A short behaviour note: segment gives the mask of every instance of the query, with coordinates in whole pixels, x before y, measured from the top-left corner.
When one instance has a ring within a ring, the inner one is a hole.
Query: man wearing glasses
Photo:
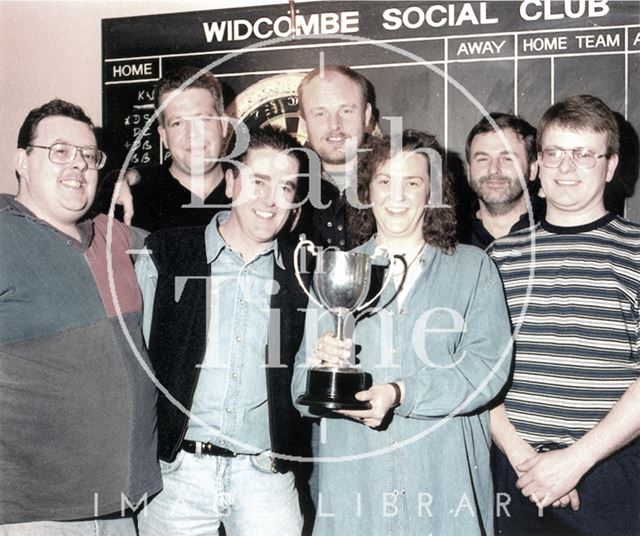
[[[515,360],[513,380],[503,404],[491,411],[491,429],[497,448],[496,479],[498,526],[501,534],[557,534],[628,535],[640,533],[640,442],[640,367],[639,338],[640,226],[606,211],[603,200],[605,185],[612,180],[618,162],[619,136],[615,115],[600,99],[587,95],[571,97],[548,108],[538,126],[539,174],[547,202],[546,218],[533,229],[521,231],[497,241],[488,249],[501,271],[515,333]]]
[[[0,536],[29,534],[34,536],[102,534],[136,535],[133,520],[128,512],[162,487],[156,458],[155,387],[143,371],[149,361],[143,351],[141,332],[141,297],[127,250],[131,248],[129,229],[115,221],[109,235],[106,215],[90,220],[83,218],[94,199],[99,171],[107,158],[98,148],[92,122],[78,106],[55,99],[29,112],[20,130],[15,162],[19,186],[17,197],[0,194],[0,450]],[[123,321],[128,331],[128,342],[119,321]]]

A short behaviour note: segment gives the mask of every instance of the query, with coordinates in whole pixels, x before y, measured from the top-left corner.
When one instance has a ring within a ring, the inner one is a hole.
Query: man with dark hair
[[[307,298],[294,279],[292,250],[276,237],[294,223],[298,210],[291,205],[304,196],[304,186],[298,180],[304,154],[301,147],[285,133],[269,127],[249,133],[245,150],[225,172],[225,191],[232,202],[230,211],[219,211],[207,227],[165,229],[146,240],[150,255],[141,258],[136,268],[145,299],[145,331],[152,360],[164,390],[158,405],[159,455],[165,489],[138,518],[141,535],[175,534],[206,535],[217,533],[222,523],[228,534],[300,535],[302,524],[293,475],[283,456],[297,454],[298,421],[289,394],[294,357],[302,336]]]
[[[536,129],[527,122],[519,117],[503,113],[493,113],[485,117],[474,126],[467,137],[465,151],[468,181],[471,188],[477,196],[477,200],[470,214],[461,219],[469,221],[464,227],[462,241],[484,249],[497,238],[508,235],[512,232],[528,227],[538,221],[544,212],[544,204],[533,192],[530,196],[527,186],[535,182],[537,173]],[[529,206],[533,212],[533,222],[529,214]]]
[[[18,196],[0,195],[0,378],[0,534],[7,536],[28,534],[33,536],[106,534],[135,535],[135,526],[127,508],[134,509],[162,487],[156,458],[155,387],[146,375],[149,365],[141,338],[141,297],[137,287],[133,265],[127,252],[131,247],[129,228],[115,221],[108,241],[108,218],[83,219],[95,196],[99,168],[103,167],[107,156],[98,149],[92,122],[78,106],[56,99],[30,112],[20,129],[15,163],[19,181]],[[128,334],[124,334],[119,322],[124,322]]]
[[[340,65],[326,65],[308,72],[298,86],[299,114],[305,121],[309,147],[318,154],[322,165],[321,176],[321,203],[325,208],[306,203],[304,211],[302,229],[317,246],[332,246],[348,250],[351,246],[347,229],[347,203],[356,199],[355,195],[350,200],[346,189],[356,190],[358,151],[370,129],[373,114],[369,82],[352,68]],[[315,170],[311,168],[311,180],[318,180]]]
[[[218,208],[213,205],[225,206],[229,201],[224,194],[223,171],[219,159],[224,151],[224,142],[227,131],[228,121],[225,115],[221,85],[211,72],[198,75],[199,69],[192,67],[181,67],[170,71],[157,83],[154,92],[156,110],[160,111],[158,118],[158,130],[163,145],[172,156],[162,165],[128,175],[135,178],[132,182],[121,185],[121,198],[125,202],[125,213],[129,212],[131,206],[133,210],[132,224],[151,232],[161,229],[181,226],[206,225]],[[128,193],[129,185],[133,199],[131,203]]]
[[[547,202],[546,217],[532,229],[523,230],[495,242],[488,250],[501,271],[515,333],[515,363],[512,383],[503,404],[491,411],[492,436],[497,447],[496,478],[499,534],[545,534],[633,535],[640,534],[640,443],[640,372],[639,335],[640,226],[606,211],[603,200],[605,186],[612,178],[618,162],[619,134],[614,114],[601,100],[588,94],[568,98],[549,107],[540,121],[538,131],[538,158],[540,179]]]

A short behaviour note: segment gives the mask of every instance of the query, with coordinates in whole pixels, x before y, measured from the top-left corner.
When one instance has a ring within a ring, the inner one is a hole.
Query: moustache
[[[489,181],[504,181],[510,184],[511,184],[515,181],[512,178],[504,175],[497,175],[493,174],[495,175],[486,175],[479,178],[478,181],[481,185]]]

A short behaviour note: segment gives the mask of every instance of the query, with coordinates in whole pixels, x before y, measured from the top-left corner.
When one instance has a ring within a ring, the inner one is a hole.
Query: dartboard
[[[285,130],[296,137],[303,145],[306,141],[306,134],[303,121],[298,114],[298,105],[297,88],[305,73],[293,73],[276,75],[262,79],[241,92],[228,108],[227,112],[241,120],[250,128],[258,128],[269,125]]]

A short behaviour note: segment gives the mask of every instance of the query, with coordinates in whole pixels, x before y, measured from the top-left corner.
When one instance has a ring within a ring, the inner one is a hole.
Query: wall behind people
[[[518,61],[518,84],[513,73],[515,63],[506,45],[499,48],[509,59],[495,57],[497,52],[482,48],[493,40],[491,34],[484,40],[460,38],[449,41],[451,54],[474,56],[474,62],[459,60],[447,73],[458,80],[492,111],[498,110],[519,113],[534,124],[542,109],[555,99],[580,92],[589,92],[600,96],[633,125],[640,125],[640,93],[635,89],[640,82],[640,27],[636,26],[637,0],[631,2],[586,0],[579,5],[602,6],[588,10],[578,20],[554,11],[543,12],[540,2],[531,2],[481,3],[465,2],[451,11],[460,18],[467,7],[463,29],[468,34],[476,29],[470,10],[487,31],[509,32],[513,21],[498,16],[502,11],[520,20],[523,10],[529,30],[573,27],[571,31],[540,42],[544,50],[532,50],[541,38],[534,32],[521,45],[532,58]],[[97,119],[103,115],[101,19],[167,13],[212,10],[212,3],[201,0],[104,1],[75,2],[71,1],[41,2],[0,0],[2,9],[0,20],[0,94],[3,108],[4,129],[0,133],[0,161],[6,170],[11,170],[19,117],[17,111],[31,108],[55,96],[82,103],[89,114]],[[406,77],[409,69],[396,69],[390,77],[381,69],[361,69],[364,59],[348,56],[340,62],[356,65],[381,90],[377,100],[383,115],[401,108],[413,127],[431,130],[441,137],[447,148],[459,153],[455,140],[464,140],[467,130],[480,118],[477,109],[456,90],[449,88],[447,109],[455,111],[446,128],[441,117],[443,88],[438,75],[429,75],[435,81],[430,86],[404,91],[383,91],[389,80],[394,88],[415,88]],[[622,198],[632,194],[638,174],[637,134],[632,132],[623,140],[632,140],[630,151],[625,151],[620,168],[625,181],[618,186]],[[411,28],[403,26],[399,31],[410,36],[408,47],[414,35],[425,37],[427,30],[450,35],[460,20],[449,20],[452,30],[428,29],[424,24],[417,28],[413,17],[417,8],[410,6],[403,11]],[[286,11],[288,0],[218,0],[213,7],[217,10],[251,6],[278,5]],[[636,191],[627,204],[627,214],[633,221],[640,220],[640,193]],[[560,51],[568,57],[551,59],[546,49],[564,41],[581,49]],[[13,174],[5,172],[0,179],[0,192],[16,192],[17,186]],[[601,31],[602,43],[589,33],[594,20],[605,21],[615,29]],[[366,3],[330,2],[331,9],[356,9]],[[488,67],[500,72],[490,91],[485,79]],[[169,38],[176,30],[165,20],[157,34]],[[549,92],[549,62],[555,63],[553,80],[559,90]],[[398,10],[405,3],[381,2],[382,7]],[[519,95],[520,107],[514,106],[509,94]],[[628,92],[620,81],[628,71]],[[613,54],[599,56],[598,45]],[[264,72],[254,76],[255,81],[268,77]],[[394,17],[386,26],[396,27],[398,19]],[[336,50],[356,50],[352,47],[332,47]],[[108,166],[122,159],[115,154]],[[634,23],[626,30],[615,25]],[[481,18],[482,9],[490,10]],[[314,9],[301,9],[304,14]],[[411,110],[404,111],[409,101]],[[299,4],[310,0],[295,0]]]
[[[102,114],[101,20],[107,18],[210,9],[213,3],[200,0],[96,1],[62,1],[50,2],[17,0],[13,1],[1,0],[0,5],[0,98],[2,109],[3,127],[0,131],[0,192],[17,193],[17,183],[13,172],[13,160],[18,130],[25,112],[55,97],[81,104],[89,116],[98,121]],[[241,4],[246,5],[274,4],[274,0],[215,0],[216,8],[237,7]]]
[[[397,128],[425,129],[437,136],[447,149],[450,168],[466,185],[460,159],[467,133],[480,117],[483,109],[517,114],[534,125],[550,103],[570,95],[589,93],[601,97],[627,124],[621,156],[625,165],[611,184],[618,189],[608,208],[621,212],[638,179],[638,132],[640,128],[640,51],[639,0],[584,0],[566,3],[549,0],[493,2],[452,1],[407,3],[397,0],[316,2],[297,5],[293,25],[288,1],[275,1],[270,5],[249,9],[211,9],[190,13],[109,19],[103,22],[104,127],[110,131],[112,165],[143,167],[162,163],[166,156],[153,124],[153,83],[167,70],[184,64],[212,70],[223,84],[228,111],[252,125],[275,124],[304,137],[304,125],[298,120],[296,88],[303,72],[324,62],[351,66],[368,79],[374,87],[379,127],[388,134],[392,117]],[[628,200],[628,216],[636,221],[640,216],[640,194]]]

